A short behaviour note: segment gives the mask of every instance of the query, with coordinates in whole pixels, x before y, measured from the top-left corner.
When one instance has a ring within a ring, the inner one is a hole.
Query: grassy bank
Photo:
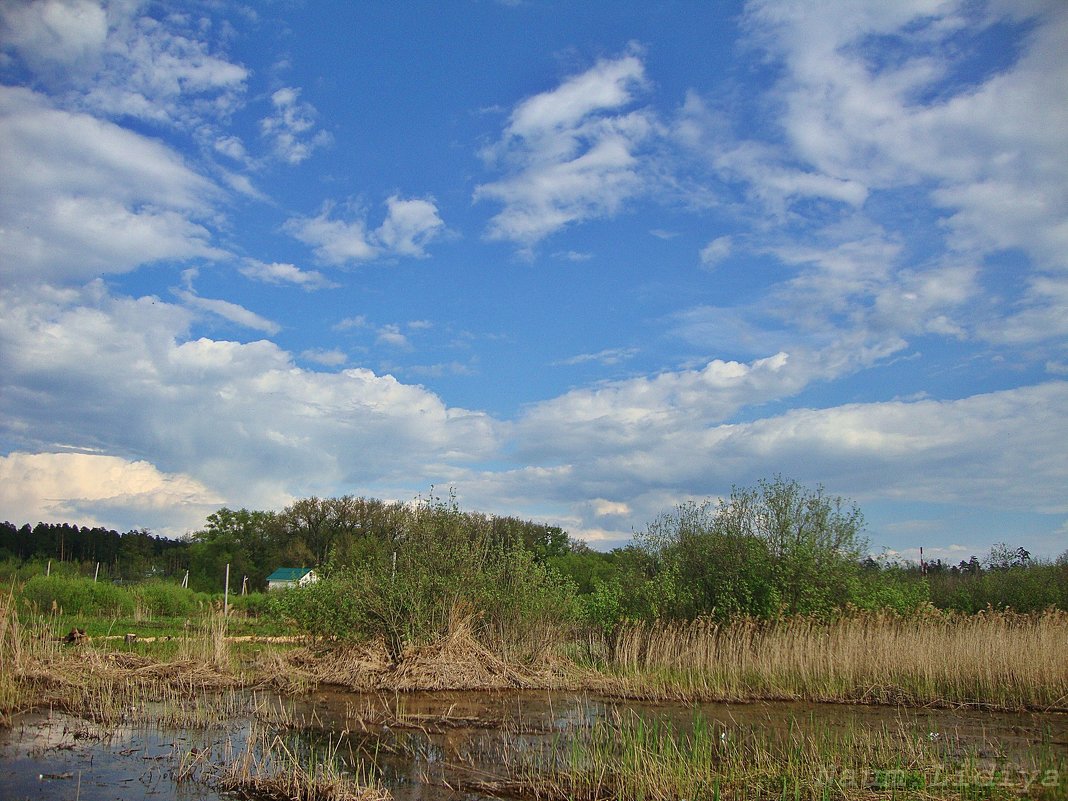
[[[1052,611],[1036,615],[988,613],[969,616],[938,613],[910,617],[882,614],[857,614],[827,621],[805,618],[766,622],[744,619],[722,624],[701,620],[687,623],[625,626],[617,634],[610,662],[624,692],[682,698],[731,700],[778,699],[841,701],[910,705],[945,704],[1016,710],[1068,710],[1068,613]]]

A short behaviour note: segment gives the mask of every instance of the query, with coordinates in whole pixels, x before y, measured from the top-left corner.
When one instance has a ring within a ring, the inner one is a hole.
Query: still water
[[[0,730],[0,796],[2,800],[108,801],[143,797],[163,801],[213,801],[227,797],[203,783],[175,780],[180,760],[193,752],[220,758],[227,748],[242,750],[253,725],[265,726],[285,738],[294,753],[334,753],[350,764],[373,764],[376,776],[398,801],[474,801],[486,797],[470,788],[507,777],[507,765],[516,753],[548,753],[565,747],[570,737],[598,720],[623,712],[666,722],[682,732],[699,717],[723,738],[756,731],[784,735],[807,727],[844,738],[856,730],[895,728],[946,741],[986,761],[1027,766],[1038,748],[1068,754],[1068,714],[1000,714],[992,712],[793,703],[709,704],[638,703],[574,693],[550,692],[448,692],[392,694],[359,694],[327,691],[293,699],[244,694],[236,707],[231,699],[226,714],[195,728],[175,728],[153,721],[152,710],[140,710],[136,723],[106,727],[58,713],[38,712],[20,717],[8,730]]]

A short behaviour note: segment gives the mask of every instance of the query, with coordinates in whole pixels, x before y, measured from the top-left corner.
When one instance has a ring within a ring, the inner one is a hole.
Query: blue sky
[[[711,3],[427,2],[100,3],[95,0],[11,1],[0,9],[0,515],[13,521],[66,520],[183,535],[221,505],[278,510],[300,496],[353,494],[403,500],[451,485],[464,508],[551,521],[602,549],[621,544],[663,510],[780,474],[857,501],[866,514],[872,549],[958,560],[1003,541],[1052,558],[1068,546],[1068,7],[1062,2],[955,2],[948,0]]]

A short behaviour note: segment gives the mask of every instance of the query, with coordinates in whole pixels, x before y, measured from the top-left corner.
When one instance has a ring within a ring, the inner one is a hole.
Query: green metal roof
[[[313,570],[310,568],[295,568],[283,567],[277,569],[267,577],[267,581],[298,581]]]

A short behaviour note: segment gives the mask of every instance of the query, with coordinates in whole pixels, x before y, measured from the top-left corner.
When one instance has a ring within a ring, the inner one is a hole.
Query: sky
[[[351,495],[405,501],[452,488],[462,508],[549,522],[603,550],[624,544],[660,513],[780,475],[859,504],[872,552],[959,561],[1001,542],[1052,558],[1068,549],[1068,10],[1063,0],[886,0],[619,3],[542,0],[428,2],[3,0],[0,4],[0,516],[16,523],[54,520],[182,537],[220,507],[279,510],[300,497]]]

